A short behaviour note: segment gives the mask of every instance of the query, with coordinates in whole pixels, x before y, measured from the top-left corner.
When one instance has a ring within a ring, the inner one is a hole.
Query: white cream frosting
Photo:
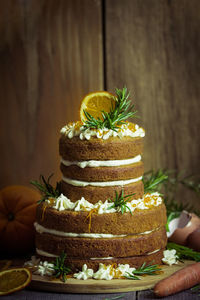
[[[98,258],[100,257],[96,257],[94,258],[90,258],[90,260],[110,260],[114,258],[112,257],[104,257]]]
[[[42,256],[47,257],[54,258],[58,257],[58,255],[52,254],[48,252],[44,251],[40,249],[36,248],[36,253]],[[91,260],[111,260],[116,258],[113,257],[97,257],[93,258],[88,258]],[[36,259],[35,255],[34,257],[33,255],[31,263],[33,265],[31,266],[39,264],[40,259]],[[159,249],[155,249],[157,250],[147,253],[146,254],[146,255],[150,255],[158,252],[159,251],[161,250]],[[29,265],[30,261],[25,264]]]
[[[90,182],[77,180],[64,177],[61,179],[65,182],[71,185],[76,186],[84,187],[89,186],[101,187],[110,186],[122,186],[137,182],[141,180],[142,180],[142,175],[141,177],[125,180],[112,181],[102,182]]]
[[[159,249],[157,249],[153,251],[146,254],[146,255],[150,255],[158,252],[159,251],[161,250]]]
[[[60,231],[52,229],[46,228],[36,222],[34,224],[35,228],[38,233],[47,233],[58,236],[67,237],[77,237],[82,238],[80,237],[89,238],[109,238],[120,237],[124,237],[127,235],[114,235],[110,234],[96,233],[72,233]]]
[[[93,204],[89,202],[83,197],[75,202],[73,202],[65,196],[62,193],[59,197],[54,200],[54,204],[53,207],[54,208],[60,211],[66,210],[77,211],[90,211],[95,209],[96,213],[101,214],[108,213],[112,213],[119,212],[121,208],[116,208],[108,209],[115,203],[113,202],[109,202],[107,199],[104,203],[100,200],[95,204]],[[155,192],[156,193],[148,193],[143,196],[143,198],[135,200],[134,199],[129,202],[125,203],[130,209],[132,213],[136,209],[142,209],[140,210],[148,209],[153,206],[159,206],[162,202],[162,198],[161,198],[159,193]],[[46,203],[50,202],[47,198]],[[127,208],[127,212],[129,211]]]
[[[136,234],[125,234],[117,235],[101,233],[72,233],[68,232],[60,231],[54,229],[50,229],[43,226],[35,222],[34,225],[36,231],[41,234],[44,233],[46,233],[58,236],[67,237],[77,237],[82,238],[80,237],[89,238],[113,238],[117,237],[118,238],[127,236],[138,235]],[[137,234],[144,235],[149,234],[155,230],[157,229],[154,229],[154,230],[142,232]]]
[[[58,257],[58,255],[52,254],[50,253],[37,248],[36,249],[36,253],[42,256],[49,257],[51,258]]]
[[[174,249],[170,250],[164,250],[163,253],[164,257],[162,258],[162,262],[166,264],[171,266],[171,265],[179,263],[178,262],[178,256],[176,254],[176,250]]]
[[[106,140],[110,138],[111,137],[119,137],[121,138],[126,136],[135,137],[143,137],[145,136],[145,132],[143,128],[139,127],[139,125],[130,123],[127,122],[116,129],[116,131],[109,129],[106,128],[102,129],[85,129],[83,125],[85,125],[80,123],[82,122],[76,122],[68,124],[61,129],[61,134],[63,134],[67,136],[67,137],[71,139],[75,136],[79,136],[80,139],[83,140],[85,139],[90,140],[91,137],[97,137],[97,138]]]
[[[77,166],[81,168],[90,167],[112,167],[126,165],[133,164],[141,161],[141,155],[138,155],[133,158],[121,160],[111,160],[101,161],[97,160],[81,161],[68,161],[61,158],[61,163],[66,166],[76,165]]]

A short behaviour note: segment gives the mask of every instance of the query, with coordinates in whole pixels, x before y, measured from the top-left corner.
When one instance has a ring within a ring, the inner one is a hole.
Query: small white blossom
[[[37,256],[31,256],[31,260],[28,261],[24,263],[24,266],[28,266],[33,267],[39,265],[40,261],[40,259],[38,258],[35,257]]]
[[[178,256],[176,254],[176,250],[174,249],[170,250],[165,250],[163,253],[164,257],[162,259],[163,263],[167,264],[171,266],[171,265],[179,263],[178,262]]]
[[[92,278],[93,274],[93,270],[92,269],[88,269],[86,264],[84,264],[82,268],[82,271],[78,272],[80,273],[75,273],[73,276],[77,279],[82,280],[86,280],[90,278]]]
[[[120,271],[121,274],[120,275],[121,277],[127,275],[127,273],[131,273],[135,271],[137,269],[133,268],[130,268],[129,264],[119,264],[116,270],[116,271]]]
[[[98,271],[94,273],[93,277],[94,279],[103,280],[109,280],[113,279],[114,275],[115,275],[115,271],[114,270],[111,266],[112,265],[109,265],[107,266],[101,263],[100,262]]]
[[[46,261],[40,261],[40,259],[35,256],[32,256],[30,261],[25,262],[24,265],[25,266],[33,267],[36,270],[33,270],[33,274],[37,274],[43,276],[47,275],[48,276],[52,276],[54,273],[55,272],[53,268],[54,266],[55,265]]]
[[[55,272],[53,268],[54,266],[54,264],[50,263],[49,263],[47,261],[41,262],[40,263],[38,266],[38,269],[33,273],[36,274],[43,276],[47,275],[48,276],[52,276],[54,273]]]

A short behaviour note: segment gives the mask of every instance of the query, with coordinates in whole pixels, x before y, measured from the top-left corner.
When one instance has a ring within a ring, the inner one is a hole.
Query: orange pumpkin
[[[13,186],[8,186],[0,190],[0,252],[12,254],[23,254],[27,253],[33,249],[34,245],[34,228],[33,224],[35,220],[37,202],[41,197],[40,193],[28,187],[24,186],[16,185],[11,185]]]

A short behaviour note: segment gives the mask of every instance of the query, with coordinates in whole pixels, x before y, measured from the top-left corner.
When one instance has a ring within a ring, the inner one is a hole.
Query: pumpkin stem
[[[13,221],[15,217],[13,213],[11,211],[8,215],[8,219],[9,221]]]

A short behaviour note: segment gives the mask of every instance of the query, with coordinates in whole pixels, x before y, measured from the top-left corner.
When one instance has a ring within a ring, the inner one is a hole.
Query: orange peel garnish
[[[96,91],[98,92],[93,92],[86,95],[83,99],[81,103],[80,110],[80,118],[82,122],[86,121],[87,119],[84,112],[85,111],[91,115],[96,119],[99,118],[103,121],[102,112],[102,111],[109,112],[115,105],[115,96],[112,94],[106,91]]]

